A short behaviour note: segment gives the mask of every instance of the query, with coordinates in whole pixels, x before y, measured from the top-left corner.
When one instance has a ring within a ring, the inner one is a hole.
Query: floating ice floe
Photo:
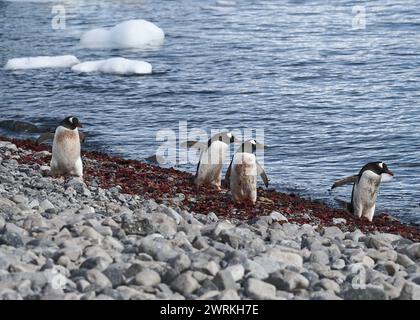
[[[93,29],[82,34],[80,41],[81,46],[88,48],[135,48],[140,49],[157,46],[162,44],[165,36],[163,30],[158,27],[154,24],[145,20],[130,20],[121,23],[109,29],[103,28]]]
[[[17,58],[9,59],[5,66],[5,69],[10,70],[37,69],[46,68],[68,68],[80,63],[80,62],[75,56],[71,55],[64,55],[62,56],[45,56],[29,57]]]
[[[73,66],[72,70],[76,72],[85,73],[98,72],[103,73],[123,75],[142,74],[150,74],[152,71],[152,65],[148,62],[137,60],[131,60],[123,58],[112,58],[103,60],[89,61],[78,64]]]

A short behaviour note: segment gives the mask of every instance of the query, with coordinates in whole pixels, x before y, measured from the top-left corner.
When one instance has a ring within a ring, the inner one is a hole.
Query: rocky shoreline
[[[49,146],[37,146],[31,142],[0,137],[0,299],[365,299],[420,299],[420,232],[418,227],[405,225],[386,215],[377,216],[372,224],[357,219],[342,211],[292,195],[285,195],[272,190],[259,190],[258,206],[235,207],[226,193],[210,189],[196,191],[190,180],[190,174],[172,169],[165,169],[138,162],[90,152],[84,152],[85,184],[76,179],[53,179],[48,176],[50,153]]]

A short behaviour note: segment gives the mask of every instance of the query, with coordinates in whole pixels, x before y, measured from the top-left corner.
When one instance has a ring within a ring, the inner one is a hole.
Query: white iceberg
[[[134,74],[138,75],[143,74],[148,74],[152,73],[152,65],[148,62],[137,60],[131,60],[123,58],[117,57],[103,60],[89,61],[74,65],[71,69],[76,72],[83,73],[87,73],[96,72],[112,74],[125,75],[130,75]]]
[[[8,70],[38,69],[45,68],[68,68],[80,63],[80,62],[75,56],[71,55],[65,55],[61,56],[45,56],[29,57],[17,58],[9,59],[4,68]]]
[[[164,31],[154,24],[145,20],[130,20],[121,23],[109,29],[103,28],[93,29],[82,34],[80,41],[81,46],[87,48],[113,48],[117,49],[119,48],[126,49],[133,48],[140,49],[157,46],[162,44],[165,36]]]

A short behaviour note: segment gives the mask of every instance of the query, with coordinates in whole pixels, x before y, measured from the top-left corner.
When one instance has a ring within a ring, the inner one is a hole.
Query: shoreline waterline
[[[312,224],[320,227],[331,226],[337,226],[344,231],[352,231],[359,229],[364,232],[372,232],[377,231],[397,234],[416,241],[420,241],[420,228],[416,225],[411,225],[400,221],[388,214],[376,213],[372,224],[364,219],[359,219],[347,211],[330,207],[320,201],[305,199],[297,195],[281,193],[271,188],[258,188],[258,199],[256,205],[237,205],[233,203],[229,192],[225,190],[219,191],[211,187],[202,187],[198,191],[191,181],[191,173],[171,168],[164,168],[136,160],[132,160],[97,152],[83,151],[82,156],[85,167],[85,182],[89,185],[93,183],[104,188],[111,188],[117,186],[125,193],[142,195],[147,199],[152,199],[158,202],[177,207],[183,210],[205,214],[214,213],[220,217],[246,220],[268,215],[273,211],[277,211],[284,215],[291,222],[301,224]],[[39,145],[30,140],[21,140],[0,136],[0,141],[9,141],[21,148],[36,152],[43,151],[51,151],[51,147],[45,144]],[[50,157],[36,158],[29,156],[19,161],[26,164],[37,163],[41,165],[49,165]],[[346,223],[336,223],[339,218],[345,219]],[[92,160],[96,162],[94,166],[90,164]]]

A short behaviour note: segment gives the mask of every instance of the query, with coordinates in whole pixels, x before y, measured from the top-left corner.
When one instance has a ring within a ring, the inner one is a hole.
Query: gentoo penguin
[[[187,141],[187,147],[198,148],[200,151],[200,156],[195,175],[193,179],[194,182],[197,187],[204,185],[212,185],[221,190],[221,174],[225,158],[231,143],[236,143],[239,141],[229,132],[222,132],[213,136],[206,144],[193,141]]]
[[[82,127],[78,119],[72,115],[63,120],[57,128],[55,132],[52,149],[51,172],[53,176],[64,175],[70,175],[82,178],[83,176],[83,166],[80,154],[81,149],[78,128]]]
[[[360,218],[363,216],[367,218],[371,223],[375,212],[376,200],[381,182],[390,180],[394,174],[390,171],[385,163],[381,162],[371,162],[362,167],[358,175],[351,176],[340,180],[333,184],[332,189],[347,184],[353,183],[351,202],[348,206],[348,210]]]
[[[243,143],[234,155],[225,176],[225,184],[230,186],[230,188],[234,201],[238,203],[249,200],[255,205],[257,198],[257,180],[259,174],[262,178],[266,187],[268,188],[269,180],[264,170],[258,162],[255,155],[256,150],[260,148],[265,148],[265,146],[253,140],[248,140]]]

